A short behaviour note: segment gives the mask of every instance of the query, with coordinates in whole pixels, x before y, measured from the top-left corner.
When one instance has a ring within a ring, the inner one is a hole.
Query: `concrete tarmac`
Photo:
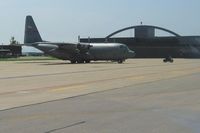
[[[134,60],[129,60],[123,64],[119,64],[107,62],[99,62],[88,64],[68,64],[62,61],[48,61],[4,62],[0,62],[0,128],[0,132],[5,133],[64,133],[68,132],[73,133],[114,133],[118,132],[133,133],[173,133],[171,132],[180,133],[200,133],[200,66],[200,60],[186,59],[176,59],[174,64],[168,63],[162,63],[162,59],[136,59]]]

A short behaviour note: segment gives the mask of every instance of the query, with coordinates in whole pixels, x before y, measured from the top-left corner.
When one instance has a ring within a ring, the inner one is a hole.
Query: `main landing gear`
[[[75,64],[76,63],[81,64],[86,63],[90,63],[90,60],[71,60],[71,64]]]

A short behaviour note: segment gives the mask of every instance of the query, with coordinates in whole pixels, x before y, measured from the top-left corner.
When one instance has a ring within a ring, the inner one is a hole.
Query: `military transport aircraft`
[[[33,19],[31,15],[26,17],[25,32],[24,41],[24,45],[34,47],[42,51],[46,54],[57,58],[65,60],[70,60],[72,64],[73,63],[90,63],[90,61],[105,60],[117,61],[119,63],[124,63],[122,62],[129,58],[133,58],[135,56],[135,52],[129,49],[126,45],[119,43],[79,43],[81,42],[75,43],[71,43],[53,42],[43,41],[41,37]]]

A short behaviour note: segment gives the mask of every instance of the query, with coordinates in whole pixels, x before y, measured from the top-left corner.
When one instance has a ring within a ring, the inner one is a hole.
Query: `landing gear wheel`
[[[172,57],[170,56],[168,57],[166,57],[163,61],[164,63],[168,62],[173,63],[174,61]]]
[[[172,59],[168,62],[173,63],[175,61]]]
[[[77,63],[81,63],[80,64],[84,63],[84,60],[78,60]]]
[[[85,63],[90,63],[90,60],[86,60]]]
[[[164,60],[163,58],[163,62],[166,63],[167,61],[166,57]]]
[[[118,63],[121,64],[123,63],[123,60],[118,60]]]
[[[71,64],[75,64],[76,62],[76,60],[71,60]]]

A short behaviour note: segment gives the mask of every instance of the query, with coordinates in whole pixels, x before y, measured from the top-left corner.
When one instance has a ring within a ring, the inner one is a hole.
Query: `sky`
[[[81,37],[104,37],[113,32],[119,29],[135,25],[139,25],[141,21],[146,25],[153,25],[166,28],[171,30],[182,35],[200,35],[200,0],[0,0],[0,43],[8,44],[12,35],[18,41],[23,44],[25,19],[26,15],[32,15],[38,28],[43,40],[62,42],[77,42],[77,38],[80,34]],[[34,50],[31,48],[24,48],[23,51]]]

